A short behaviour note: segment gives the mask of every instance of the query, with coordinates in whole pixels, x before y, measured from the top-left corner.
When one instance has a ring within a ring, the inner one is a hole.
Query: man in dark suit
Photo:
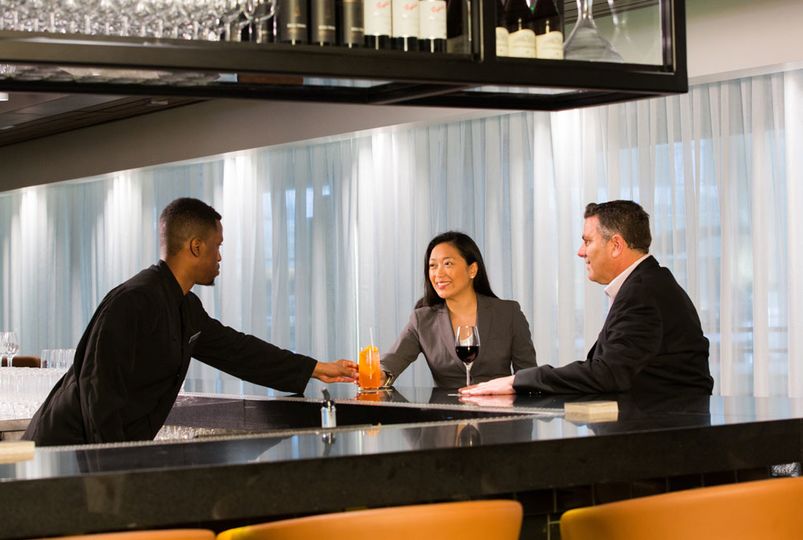
[[[462,395],[511,394],[517,392],[557,393],[656,392],[693,392],[710,394],[713,386],[708,363],[709,344],[703,333],[695,307],[669,271],[648,254],[651,239],[648,214],[637,204],[631,201],[613,201],[601,204],[591,203],[586,207],[583,234],[578,256],[585,260],[588,279],[606,285],[605,291],[611,302],[611,307],[597,341],[587,354],[587,359],[556,368],[546,365],[522,370],[513,376],[499,378],[461,389]]]

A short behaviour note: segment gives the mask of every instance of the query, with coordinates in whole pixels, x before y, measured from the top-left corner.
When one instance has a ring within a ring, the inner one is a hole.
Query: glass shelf
[[[472,14],[466,32],[476,38],[464,39],[463,52],[437,53],[274,43],[227,42],[195,39],[69,34],[14,30],[0,30],[0,91],[35,91],[137,95],[176,95],[207,98],[233,97],[375,104],[399,104],[489,108],[558,110],[687,91],[684,0],[595,0],[592,12],[599,33],[620,52],[623,62],[602,62],[496,57],[496,2],[468,0]],[[578,19],[575,0],[557,1],[563,16],[563,34],[567,37]],[[48,0],[52,4],[68,0]]]

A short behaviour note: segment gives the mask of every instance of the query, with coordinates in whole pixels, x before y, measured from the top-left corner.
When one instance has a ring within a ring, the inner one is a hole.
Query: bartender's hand
[[[332,362],[317,362],[312,374],[313,377],[327,383],[340,382],[355,382],[357,375],[357,364],[349,360],[342,359]]]
[[[459,389],[459,393],[463,396],[492,395],[515,394],[515,390],[513,386],[514,375],[493,379],[489,381],[465,387]]]

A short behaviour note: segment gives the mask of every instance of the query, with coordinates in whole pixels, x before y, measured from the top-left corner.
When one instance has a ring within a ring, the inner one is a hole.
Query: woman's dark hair
[[[449,231],[438,235],[431,240],[427,248],[424,263],[424,295],[416,304],[415,308],[426,306],[434,307],[445,302],[436,292],[429,279],[429,262],[432,251],[438,245],[442,243],[448,243],[455,247],[467,264],[477,263],[477,272],[473,280],[473,287],[476,293],[491,297],[498,298],[491,289],[482,255],[476,243],[466,234],[454,231]]]

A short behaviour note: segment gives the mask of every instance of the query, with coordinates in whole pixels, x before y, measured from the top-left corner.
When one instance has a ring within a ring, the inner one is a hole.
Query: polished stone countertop
[[[220,527],[270,517],[340,510],[348,508],[502,495],[526,490],[758,467],[801,460],[803,401],[780,398],[727,398],[703,396],[598,396],[570,397],[500,396],[464,402],[451,391],[427,388],[402,388],[360,395],[352,384],[329,385],[337,410],[338,428],[320,428],[321,386],[313,382],[303,396],[280,395],[269,398],[214,397],[203,395],[181,395],[158,441],[36,449],[30,459],[0,464],[0,539],[110,530],[216,524]],[[565,417],[564,402],[607,399],[618,401],[617,417],[595,421]]]

